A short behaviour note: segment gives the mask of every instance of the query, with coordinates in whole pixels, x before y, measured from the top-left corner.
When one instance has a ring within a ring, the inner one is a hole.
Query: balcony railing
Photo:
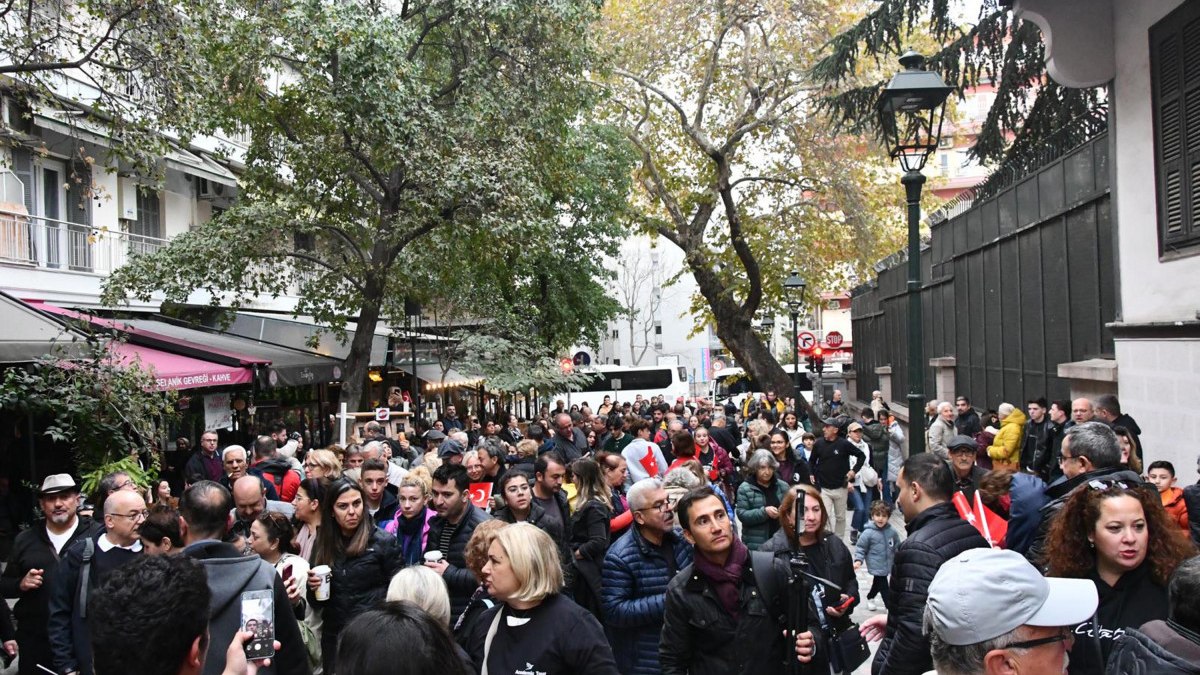
[[[90,226],[0,209],[0,263],[101,274],[108,274],[126,264],[132,256],[152,253],[167,245],[168,240],[125,232],[94,228]]]

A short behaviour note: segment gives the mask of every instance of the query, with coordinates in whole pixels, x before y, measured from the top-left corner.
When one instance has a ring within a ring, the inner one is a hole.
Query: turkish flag
[[[656,477],[660,476],[660,470],[658,466],[653,448],[649,447],[645,447],[645,454],[639,461],[650,477]]]
[[[493,484],[489,482],[484,482],[480,483],[471,483],[469,486],[469,500],[478,508],[485,509],[489,509],[492,494]]]
[[[976,490],[974,505],[969,504],[967,499],[963,493],[960,491],[955,493],[952,500],[960,516],[966,520],[979,531],[984,538],[993,548],[1003,548],[1007,530],[1007,522],[1001,517],[983,504],[981,496]]]

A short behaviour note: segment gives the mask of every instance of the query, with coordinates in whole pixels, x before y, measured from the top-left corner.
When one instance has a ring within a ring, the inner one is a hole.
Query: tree
[[[826,88],[820,106],[843,127],[853,132],[878,131],[874,108],[880,91],[897,67],[896,59],[915,40],[934,43],[936,51],[928,55],[926,67],[939,72],[947,84],[961,92],[987,81],[996,83],[996,97],[979,131],[971,153],[982,162],[1005,166],[1026,164],[1050,142],[1069,146],[1082,139],[1087,126],[1076,121],[1104,124],[1106,113],[1100,106],[1100,90],[1062,87],[1045,75],[1045,48],[1037,25],[1017,19],[997,0],[982,0],[978,22],[963,28],[956,19],[965,3],[946,0],[881,0],[859,20],[829,40],[822,58],[812,68],[812,76]]]
[[[150,451],[159,430],[177,416],[174,393],[159,391],[153,374],[136,363],[114,357],[112,341],[95,336],[89,339],[85,358],[67,360],[61,354],[52,353],[25,368],[7,368],[0,383],[0,409],[13,410],[47,421],[43,433],[54,441],[70,447],[80,474],[101,475],[119,465],[143,485],[146,477],[129,456],[133,451],[155,457]]]
[[[799,269],[808,281],[810,299],[821,289],[838,288],[899,245],[902,227],[895,190],[876,150],[859,138],[830,135],[825,122],[812,115],[807,70],[840,17],[820,2],[798,4],[755,0],[692,2],[688,1],[610,3],[600,40],[611,48],[614,76],[605,82],[613,93],[612,117],[640,154],[633,197],[637,226],[680,247],[700,292],[693,305],[702,321],[711,321],[722,342],[763,387],[790,391],[790,379],[750,324],[759,308],[779,309],[783,304],[781,284],[790,269]]]
[[[650,346],[656,318],[662,303],[662,289],[666,280],[662,270],[648,250],[645,242],[639,238],[633,238],[623,245],[616,263],[619,268],[616,275],[615,292],[621,307],[621,314],[627,322],[629,350],[632,366],[638,366]],[[641,339],[640,348],[637,339],[640,334]]]
[[[545,239],[587,196],[598,161],[591,128],[577,121],[594,93],[581,83],[590,58],[586,37],[597,10],[588,0],[557,2],[460,3],[447,0],[389,3],[361,0],[331,3],[245,3],[227,0],[206,4],[201,25],[206,63],[214,72],[213,84],[198,98],[194,130],[240,127],[251,132],[240,201],[207,224],[179,237],[156,255],[139,258],[110,277],[103,297],[110,302],[163,290],[171,301],[183,301],[197,288],[236,308],[247,295],[284,293],[293,283],[300,287],[296,311],[348,333],[347,321],[354,321],[341,396],[343,402],[359,406],[374,330],[380,321],[402,324],[404,298],[416,288],[405,283],[433,252],[437,264],[451,269],[512,241]],[[445,242],[466,243],[446,250]]]

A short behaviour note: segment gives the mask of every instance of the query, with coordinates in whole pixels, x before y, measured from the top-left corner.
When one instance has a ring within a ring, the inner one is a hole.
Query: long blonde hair
[[[594,499],[602,504],[607,508],[611,508],[611,490],[605,479],[600,465],[590,457],[577,459],[571,466],[577,492],[573,506],[573,511],[578,511],[589,501]]]

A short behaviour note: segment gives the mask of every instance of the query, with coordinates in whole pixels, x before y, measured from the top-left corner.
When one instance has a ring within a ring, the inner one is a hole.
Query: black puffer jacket
[[[884,673],[888,675],[921,674],[933,669],[929,642],[922,629],[922,616],[926,603],[929,584],[943,563],[966,550],[989,547],[987,543],[973,526],[960,517],[952,504],[944,502],[928,508],[914,518],[908,526],[908,537],[896,550],[890,583],[893,604],[889,614],[885,636],[875,656],[872,666],[873,675]]]
[[[451,603],[451,616],[456,617],[465,609],[478,585],[478,581],[466,565],[464,553],[466,545],[478,524],[492,518],[487,513],[471,504],[467,504],[467,509],[452,538],[444,559],[449,565],[443,574],[443,578],[447,585]],[[438,550],[438,545],[443,529],[449,525],[443,517],[437,516],[431,519],[426,547],[426,551]]]
[[[1151,621],[1140,629],[1128,629],[1120,640],[1116,641],[1105,672],[1117,675],[1200,675],[1200,644],[1174,630],[1169,623],[1162,621]]]
[[[392,577],[404,564],[396,538],[377,528],[372,528],[368,546],[361,555],[351,558],[340,558],[330,565],[332,572],[330,600],[313,602],[323,609],[323,638],[338,635],[342,627],[357,614],[373,608],[385,598],[387,587]]]
[[[1066,501],[1076,488],[1093,480],[1118,480],[1125,481],[1132,485],[1139,485],[1144,481],[1135,473],[1119,466],[1094,470],[1072,478],[1053,483],[1046,488],[1045,495],[1049,500],[1040,510],[1040,523],[1033,541],[1025,555],[1030,562],[1044,571],[1045,547],[1045,539],[1053,520],[1064,507]]]

